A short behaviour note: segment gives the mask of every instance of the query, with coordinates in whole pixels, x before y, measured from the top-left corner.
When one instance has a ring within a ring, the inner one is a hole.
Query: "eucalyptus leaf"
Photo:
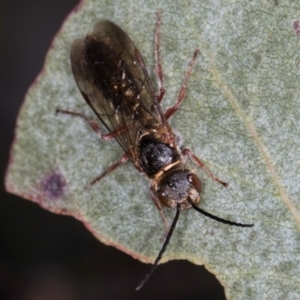
[[[91,0],[85,2],[70,15],[57,35],[47,56],[43,71],[29,90],[19,116],[6,179],[7,190],[39,204],[46,209],[59,213],[70,214],[84,222],[100,241],[118,248],[144,262],[153,262],[160,248],[164,229],[160,216],[149,195],[149,182],[129,163],[123,165],[86,191],[87,184],[122,156],[122,150],[115,141],[102,142],[85,122],[79,118],[54,113],[57,107],[87,114],[91,119],[96,118],[79,93],[71,72],[69,54],[72,41],[88,34],[99,19],[108,19],[119,25],[130,36],[143,56],[152,80],[156,84],[154,49],[155,11],[162,9],[161,52],[166,91],[162,104],[164,110],[175,102],[188,64],[197,47],[201,52],[188,84],[188,91],[185,101],[170,122],[172,127],[181,134],[183,141],[221,179],[231,184],[228,190],[212,181],[201,169],[197,171],[203,183],[200,206],[204,210],[223,218],[242,223],[255,223],[254,228],[242,228],[225,225],[200,215],[192,209],[183,212],[163,260],[187,259],[196,264],[204,264],[221,282],[229,299],[300,299],[300,236],[299,232],[300,210],[300,126],[299,67],[300,11],[298,1],[287,0],[247,1],[212,0],[194,1],[166,0],[159,4],[151,0],[137,1]],[[170,223],[176,211],[166,208],[166,214]]]

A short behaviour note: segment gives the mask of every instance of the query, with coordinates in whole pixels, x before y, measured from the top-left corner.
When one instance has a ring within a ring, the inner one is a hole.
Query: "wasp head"
[[[181,204],[181,209],[186,209],[191,207],[191,205],[188,201],[188,199],[192,201],[195,204],[199,203],[200,200],[201,182],[197,175],[188,169],[176,169],[168,172],[164,174],[158,183],[156,191],[157,197],[162,204],[167,207],[175,208],[178,202]]]

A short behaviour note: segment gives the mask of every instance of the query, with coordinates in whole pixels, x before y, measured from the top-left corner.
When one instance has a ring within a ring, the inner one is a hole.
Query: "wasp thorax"
[[[188,198],[192,200],[196,205],[200,200],[201,182],[197,175],[191,172],[191,170],[185,169],[177,169],[169,172],[164,175],[158,184],[158,187],[156,192],[159,200],[162,204],[168,207],[175,208],[177,203],[182,203],[182,209],[190,208],[191,206],[187,201]]]

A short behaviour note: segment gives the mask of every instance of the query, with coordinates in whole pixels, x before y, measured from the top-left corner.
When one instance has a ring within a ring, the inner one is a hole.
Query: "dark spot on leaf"
[[[44,179],[42,183],[42,190],[45,197],[45,198],[53,200],[59,198],[64,194],[64,190],[66,186],[66,182],[64,178],[61,173],[57,172],[53,173]]]
[[[300,35],[300,24],[298,20],[297,20],[293,22],[293,28],[296,35]]]

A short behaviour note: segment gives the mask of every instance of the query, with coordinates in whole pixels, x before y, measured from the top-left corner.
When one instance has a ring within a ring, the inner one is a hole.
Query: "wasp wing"
[[[116,25],[109,21],[103,20],[96,24],[92,33],[82,40],[75,40],[72,45],[71,54],[72,71],[77,84],[84,98],[108,130],[113,133],[116,139],[133,162],[137,157],[137,147],[136,147],[138,131],[148,126],[154,128],[158,126],[166,126],[167,123],[158,103],[142,58],[139,52],[127,34]]]

